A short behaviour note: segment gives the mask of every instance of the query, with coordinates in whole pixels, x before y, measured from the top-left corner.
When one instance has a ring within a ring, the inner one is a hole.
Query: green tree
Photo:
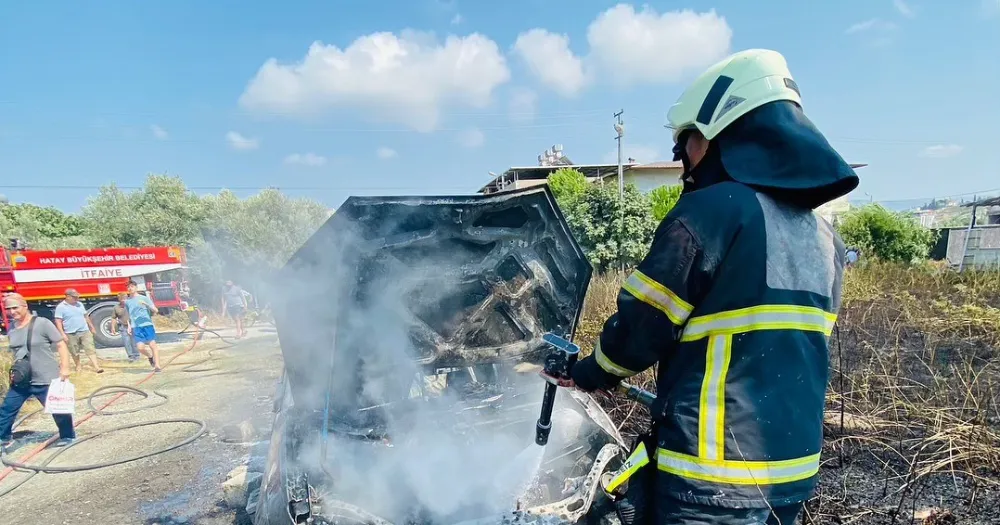
[[[5,244],[10,238],[17,238],[32,248],[43,249],[73,248],[86,246],[91,242],[84,236],[85,222],[78,217],[64,213],[54,207],[43,207],[32,204],[5,204],[0,204],[0,239]]]
[[[202,198],[187,189],[180,177],[164,175],[149,175],[142,189],[126,193],[113,184],[100,188],[98,195],[88,200],[82,214],[87,223],[87,234],[98,247],[158,245],[188,245],[197,239],[208,215],[208,209]]]
[[[330,214],[327,208],[312,200],[291,198],[274,189],[265,190],[246,199],[241,199],[227,189],[216,195],[202,197],[188,190],[180,178],[162,175],[150,175],[141,190],[126,192],[112,184],[101,188],[98,195],[89,200],[83,211],[87,232],[94,246],[180,245],[187,247],[189,275],[195,300],[214,307],[223,281],[233,278],[253,290],[273,270],[281,266]]]
[[[578,170],[570,168],[560,168],[548,177],[547,183],[557,201],[561,210],[565,213],[571,213],[574,208],[581,200],[591,185],[583,173]]]
[[[567,218],[572,231],[596,269],[603,271],[618,265],[620,260],[627,266],[634,266],[646,255],[657,225],[649,199],[631,183],[625,186],[624,199],[619,198],[617,186],[596,184],[590,185]]]
[[[923,227],[913,219],[901,213],[892,212],[877,204],[872,204],[848,211],[841,218],[838,229],[846,245],[859,247],[863,254],[869,255],[881,260],[910,263],[927,257],[929,250],[935,239],[933,232]]]
[[[664,185],[656,188],[650,192],[649,197],[652,207],[652,212],[654,217],[657,222],[662,221],[663,219],[675,205],[680,197],[683,189],[682,185]]]
[[[200,284],[214,288],[224,280],[231,278],[251,287],[266,280],[271,271],[281,267],[294,252],[303,244],[330,215],[330,211],[318,202],[302,198],[292,198],[274,189],[268,189],[246,199],[240,199],[228,189],[204,199],[209,215],[200,240],[191,247],[190,256],[192,267],[197,267]]]

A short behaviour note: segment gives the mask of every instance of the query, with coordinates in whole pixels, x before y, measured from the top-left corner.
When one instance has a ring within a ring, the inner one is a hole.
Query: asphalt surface
[[[258,429],[256,440],[268,439],[273,396],[281,368],[281,356],[273,329],[255,327],[246,341],[229,348],[211,335],[140,388],[146,391],[158,390],[169,396],[167,404],[134,413],[94,417],[77,428],[79,438],[121,425],[168,418],[194,418],[206,421],[209,432],[190,445],[159,455],[118,466],[78,473],[40,474],[0,500],[0,522],[23,524],[199,524],[214,525],[244,523],[247,518],[223,505],[221,485],[230,469],[249,462],[251,451],[260,451],[260,445],[223,443],[221,432],[224,426],[249,421]],[[58,457],[51,465],[70,466],[106,461],[165,446],[188,436],[198,428],[189,424],[171,424],[137,428],[108,434],[75,446]],[[11,456],[20,458],[56,431],[50,416],[40,413],[24,423],[15,433],[18,443]],[[107,383],[134,384],[150,372],[148,367],[138,366],[108,379]],[[147,399],[128,394],[106,410],[126,410],[155,403],[155,396]],[[176,342],[161,346],[161,361],[188,346],[182,338],[173,337]],[[0,491],[27,475],[16,471],[0,482]],[[100,350],[103,359],[124,359],[124,351],[120,349]],[[207,358],[212,349],[212,361],[195,367],[199,372],[182,372],[185,365]],[[78,417],[88,411],[82,398],[77,405]],[[46,450],[31,461],[42,462],[51,452]]]

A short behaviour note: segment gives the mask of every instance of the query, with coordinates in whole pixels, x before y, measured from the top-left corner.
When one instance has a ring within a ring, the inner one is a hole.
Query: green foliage
[[[841,218],[838,229],[846,245],[859,247],[864,255],[887,261],[910,263],[926,258],[929,250],[934,241],[934,235],[930,230],[919,225],[915,220],[900,213],[894,213],[877,204],[872,204],[849,211]]]
[[[271,271],[282,266],[287,260],[329,216],[330,212],[326,207],[312,200],[291,198],[274,189],[268,189],[246,199],[240,199],[230,191],[223,191],[216,195],[203,198],[210,215],[202,229],[202,237],[190,248],[189,257],[199,272],[192,275],[193,284],[213,288],[229,277],[247,286],[265,280]]]
[[[0,241],[6,244],[10,238],[17,238],[35,248],[42,249],[73,248],[86,245],[87,240],[83,238],[85,222],[74,215],[68,215],[53,207],[42,207],[32,204],[0,204]]]
[[[683,188],[681,185],[664,185],[656,188],[650,192],[649,197],[652,207],[652,212],[654,217],[657,222],[662,221],[677,202],[681,195]]]
[[[82,214],[88,225],[88,235],[98,247],[188,244],[200,234],[200,229],[208,215],[208,209],[203,199],[187,189],[180,177],[161,175],[149,175],[142,189],[126,193],[113,184],[101,188],[98,195],[88,200]]]
[[[569,168],[560,168],[548,177],[547,183],[557,201],[561,210],[565,213],[570,213],[580,201],[590,187],[590,184],[583,173],[575,169]]]
[[[154,245],[178,245],[187,247],[189,275],[195,300],[214,307],[224,279],[232,279],[251,289],[258,288],[269,273],[282,265],[331,213],[326,207],[312,200],[291,198],[275,190],[265,190],[243,200],[228,190],[217,195],[200,196],[190,191],[179,177],[150,174],[140,190],[124,191],[113,184],[101,188],[96,196],[90,198],[79,216],[65,214],[54,208],[44,208],[29,204],[0,205],[0,240],[16,237],[37,249],[100,247],[124,247]]]
[[[574,235],[597,270],[602,271],[615,267],[622,261],[627,266],[635,266],[646,254],[657,225],[649,199],[632,184],[626,184],[624,198],[620,200],[616,186],[595,184],[588,186],[571,211],[567,213],[567,219]]]

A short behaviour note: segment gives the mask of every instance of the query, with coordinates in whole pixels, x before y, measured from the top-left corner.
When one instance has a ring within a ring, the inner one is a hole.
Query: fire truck
[[[103,346],[120,346],[120,337],[111,332],[111,318],[118,293],[127,291],[128,280],[136,281],[140,292],[150,297],[162,314],[174,309],[185,309],[188,286],[185,279],[186,257],[184,249],[176,246],[125,248],[46,250],[21,249],[17,241],[13,240],[10,248],[0,246],[0,293],[21,293],[36,314],[52,319],[55,308],[64,298],[66,289],[72,288],[78,291],[96,329],[95,342]],[[10,317],[0,300],[0,321],[4,334]]]

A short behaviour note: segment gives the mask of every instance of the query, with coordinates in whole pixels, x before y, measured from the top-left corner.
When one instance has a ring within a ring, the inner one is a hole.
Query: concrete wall
[[[816,213],[832,224],[835,222],[835,219],[850,209],[849,196],[845,195],[823,205],[816,209]]]
[[[973,264],[977,266],[995,266],[1000,265],[1000,226],[996,225],[978,226],[972,230],[972,235],[967,255],[966,264]],[[957,266],[961,263],[967,230],[963,228],[948,229],[948,236],[947,259],[950,264]],[[978,239],[978,248],[974,247]]]
[[[666,185],[669,186],[681,184],[680,177],[682,169],[664,168],[662,169],[634,169],[626,171],[624,175],[626,183],[634,183],[641,192],[647,193],[660,186]],[[614,176],[605,180],[608,182],[617,180]]]

